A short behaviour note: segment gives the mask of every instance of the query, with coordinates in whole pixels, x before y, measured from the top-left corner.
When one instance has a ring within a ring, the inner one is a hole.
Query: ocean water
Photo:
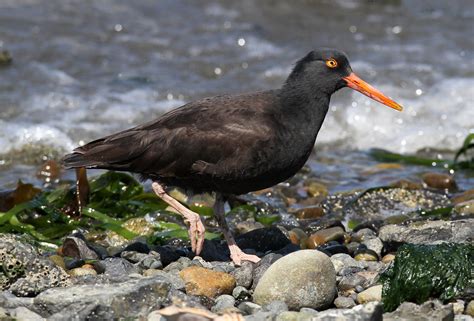
[[[347,52],[355,73],[406,107],[402,113],[389,109],[350,89],[344,89],[333,95],[330,111],[317,140],[317,145],[339,150],[366,150],[373,147],[382,147],[395,152],[412,153],[428,148],[444,151],[455,151],[468,133],[474,132],[474,7],[470,1],[404,1],[400,0],[298,1],[257,0],[229,1],[191,1],[169,0],[160,1],[90,0],[0,0],[0,50],[8,50],[15,60],[11,66],[0,68],[0,187],[12,185],[18,179],[31,180],[39,162],[48,157],[57,157],[88,141],[141,123],[194,99],[224,93],[235,93],[280,87],[295,62],[314,47],[334,47]]]

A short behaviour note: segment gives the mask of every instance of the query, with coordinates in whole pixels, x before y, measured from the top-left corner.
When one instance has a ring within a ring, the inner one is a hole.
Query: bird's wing
[[[272,103],[273,94],[263,91],[252,98],[245,95],[233,96],[219,96],[194,102],[171,111],[154,121],[97,140],[78,148],[64,158],[65,167],[77,167],[81,166],[130,171],[167,177],[185,177],[196,174],[225,176],[240,174],[236,172],[243,166],[237,162],[255,163],[259,156],[259,152],[267,141],[271,128],[268,123],[271,116],[265,114],[267,104]]]

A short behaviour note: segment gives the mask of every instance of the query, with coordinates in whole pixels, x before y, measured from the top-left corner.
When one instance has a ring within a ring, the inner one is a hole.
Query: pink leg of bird
[[[189,235],[193,252],[198,256],[202,250],[204,241],[205,232],[205,228],[198,214],[190,210],[166,193],[163,187],[157,182],[153,182],[152,187],[156,195],[168,204],[184,217],[184,221],[189,225]]]
[[[260,258],[257,256],[244,253],[238,246],[229,230],[226,220],[225,215],[225,211],[224,207],[225,203],[221,195],[218,192],[216,196],[216,201],[214,207],[214,215],[221,229],[228,244],[229,249],[231,258],[235,265],[241,265],[242,261],[248,261],[256,263],[260,261]]]

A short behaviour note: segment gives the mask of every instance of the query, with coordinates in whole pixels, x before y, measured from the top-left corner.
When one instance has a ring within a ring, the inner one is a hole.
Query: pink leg
[[[205,232],[205,228],[201,221],[200,216],[196,213],[190,210],[166,193],[163,187],[157,182],[153,182],[152,187],[156,195],[168,204],[184,217],[184,221],[189,225],[189,235],[193,252],[198,256],[202,250],[204,241]]]
[[[224,201],[219,193],[217,193],[216,198],[216,202],[214,206],[214,215],[219,224],[220,227],[228,244],[229,249],[231,258],[235,265],[241,265],[242,261],[248,261],[256,263],[260,261],[260,258],[254,255],[247,254],[242,251],[238,246],[235,241],[235,240],[230,232],[225,218]]]

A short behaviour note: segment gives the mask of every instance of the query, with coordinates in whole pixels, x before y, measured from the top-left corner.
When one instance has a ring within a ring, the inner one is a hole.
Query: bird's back
[[[285,151],[285,129],[281,123],[279,91],[265,91],[247,94],[217,96],[196,101],[171,111],[150,122],[94,141],[76,149],[62,160],[66,167],[81,167],[98,168],[133,172],[169,185],[175,185],[199,191],[209,191],[216,190],[226,193],[239,194],[273,185],[293,175],[302,165],[298,155],[288,155]]]

